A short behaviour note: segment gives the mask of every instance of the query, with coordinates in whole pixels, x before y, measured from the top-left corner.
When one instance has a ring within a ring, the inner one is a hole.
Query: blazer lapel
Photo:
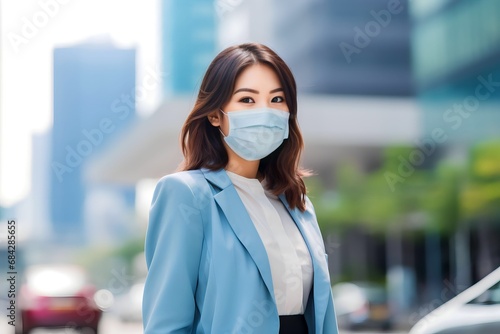
[[[320,328],[322,321],[326,312],[329,296],[328,292],[330,288],[330,280],[327,269],[323,268],[325,265],[325,253],[323,247],[323,240],[315,236],[315,231],[313,231],[312,223],[305,221],[304,216],[297,208],[291,210],[284,194],[281,194],[279,197],[295,222],[309,250],[313,265],[313,293],[314,299],[313,304],[315,309],[314,313],[316,317],[316,328]]]
[[[211,171],[207,169],[201,169],[205,177],[209,182],[220,188],[219,192],[214,194],[214,199],[222,210],[235,234],[246,249],[255,263],[266,286],[274,302],[275,301],[271,270],[266,250],[256,229],[245,207],[225,170]]]

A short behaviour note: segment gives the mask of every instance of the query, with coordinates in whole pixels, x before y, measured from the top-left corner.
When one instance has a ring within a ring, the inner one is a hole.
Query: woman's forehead
[[[237,90],[241,88],[248,88],[267,90],[271,90],[282,87],[278,76],[274,70],[270,66],[263,64],[255,64],[247,67],[240,73],[236,79],[234,90]]]

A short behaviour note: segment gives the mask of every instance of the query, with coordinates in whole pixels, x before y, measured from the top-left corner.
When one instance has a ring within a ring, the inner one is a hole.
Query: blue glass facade
[[[135,118],[135,61],[136,55],[134,49],[117,49],[109,45],[94,44],[86,44],[68,48],[59,48],[54,50],[54,113],[51,150],[50,203],[50,220],[53,225],[54,236],[61,242],[84,241],[84,206],[86,190],[82,174],[83,166],[87,160],[92,158],[114,136]]]
[[[187,0],[183,1],[163,0],[162,5],[162,53],[164,70],[167,74],[165,81],[165,95],[193,94],[200,85],[203,75],[216,52],[216,13],[213,0]]]
[[[290,66],[296,77],[301,92],[332,94],[372,95],[387,96],[410,96],[414,94],[411,66],[410,31],[411,27],[407,0],[343,0],[329,1],[273,0],[273,10],[275,31],[272,45]]]
[[[435,4],[426,6],[416,3],[412,11],[415,22],[415,28],[413,32],[413,60],[418,93],[424,112],[424,125],[425,135],[429,135],[435,128],[444,129],[448,139],[448,144],[469,144],[498,137],[500,130],[500,23],[498,19],[500,13],[500,2],[488,0],[468,1],[459,1],[439,1]]]

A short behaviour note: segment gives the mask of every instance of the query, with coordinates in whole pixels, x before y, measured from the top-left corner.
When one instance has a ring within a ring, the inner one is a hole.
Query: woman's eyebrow
[[[259,91],[249,88],[239,88],[241,89],[237,89],[233,94],[233,95],[239,92],[243,92],[243,91],[257,94],[261,93]],[[283,88],[279,87],[280,88],[276,88],[270,91],[269,93],[274,93],[279,91],[283,91]]]

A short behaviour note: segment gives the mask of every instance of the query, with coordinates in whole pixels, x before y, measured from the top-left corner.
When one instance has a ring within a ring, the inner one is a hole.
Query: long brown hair
[[[284,193],[291,208],[298,207],[301,211],[305,211],[305,200],[306,188],[302,178],[310,174],[299,167],[300,156],[303,148],[303,140],[297,121],[297,96],[295,80],[291,71],[284,61],[272,50],[267,46],[256,43],[247,43],[226,48],[216,56],[209,66],[202,81],[194,108],[188,116],[183,126],[181,134],[181,144],[184,157],[180,170],[190,170],[202,168],[217,170],[225,167],[228,162],[228,156],[222,141],[219,129],[211,124],[208,119],[208,115],[222,107],[231,97],[236,79],[241,72],[249,66],[256,64],[262,64],[270,66],[277,74],[283,88],[286,102],[290,113],[289,124],[289,137],[272,153],[260,161],[259,171],[266,179],[267,187],[275,196]]]

